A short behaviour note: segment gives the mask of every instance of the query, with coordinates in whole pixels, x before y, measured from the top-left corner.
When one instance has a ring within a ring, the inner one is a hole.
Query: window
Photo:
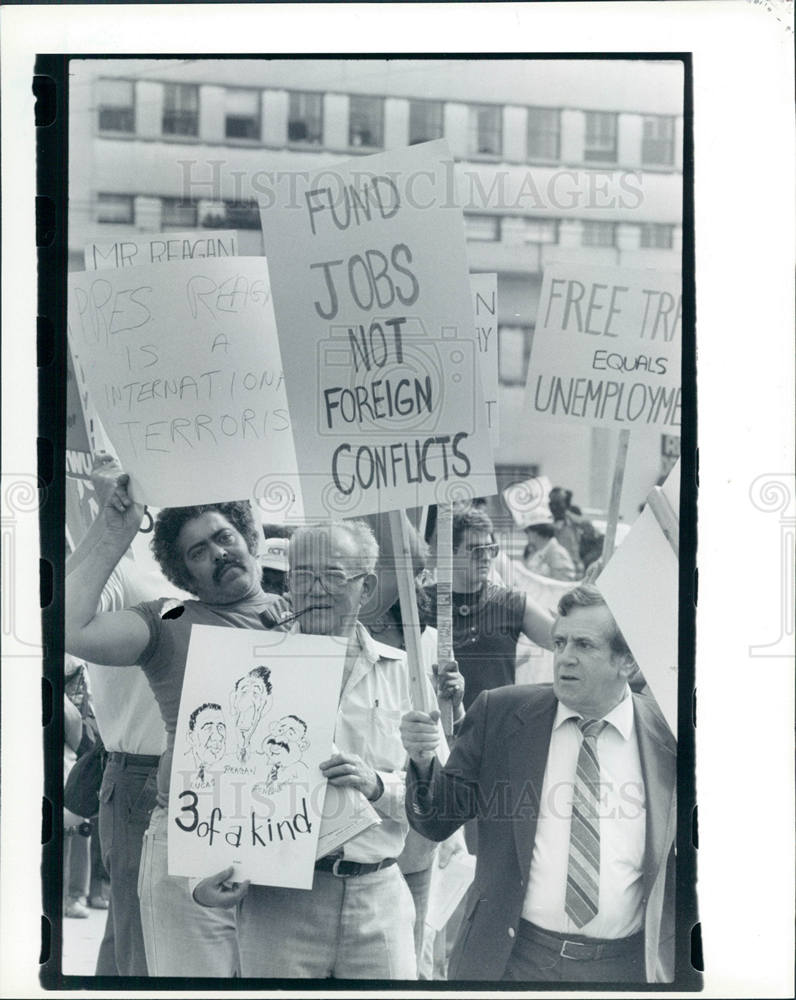
[[[560,157],[560,113],[558,109],[528,108],[527,154],[528,159],[537,159],[554,160]]]
[[[162,125],[163,134],[190,136],[198,136],[198,119],[199,89],[197,85],[179,84],[164,84],[164,105]]]
[[[524,238],[526,243],[549,243],[554,244],[558,242],[558,220],[538,219],[525,218],[524,221]]]
[[[613,113],[595,112],[586,112],[586,130],[584,152],[584,161],[606,161],[615,162],[617,158],[617,115]]]
[[[533,328],[529,326],[520,326],[498,325],[498,348],[499,380],[501,384],[525,386],[533,332]]]
[[[672,249],[673,243],[673,225],[659,224],[641,224],[640,229],[640,248]]]
[[[648,165],[672,166],[674,162],[674,118],[670,116],[645,116],[643,120],[642,163]]]
[[[465,214],[464,218],[466,239],[476,241],[499,241],[501,237],[500,217],[491,215],[473,215]]]
[[[100,131],[112,131],[130,133],[135,131],[134,86],[133,81],[111,79],[99,79],[98,84],[98,95],[99,127]]]
[[[288,141],[316,145],[322,144],[323,132],[322,95],[318,93],[298,92],[290,92],[289,97],[288,128]]]
[[[225,202],[225,216],[223,226],[235,229],[254,229],[259,230],[261,226],[260,214],[258,204],[256,200],[245,202]]]
[[[409,145],[437,139],[443,136],[443,102],[431,101],[410,101],[409,130]]]
[[[97,223],[134,224],[134,196],[100,193],[97,197]]]
[[[225,137],[231,139],[237,139],[260,140],[260,91],[248,89],[228,88],[225,92]]]
[[[349,113],[349,145],[353,147],[381,147],[383,143],[383,98],[351,96],[350,100]]]
[[[197,224],[197,206],[195,202],[179,198],[161,198],[161,226],[168,227],[196,228]]]
[[[614,222],[606,222],[584,221],[582,224],[582,245],[589,247],[611,247],[615,246],[616,226]]]
[[[468,133],[469,143],[468,150],[469,154],[500,155],[502,151],[502,108],[491,105],[474,105],[469,107],[469,129]]]

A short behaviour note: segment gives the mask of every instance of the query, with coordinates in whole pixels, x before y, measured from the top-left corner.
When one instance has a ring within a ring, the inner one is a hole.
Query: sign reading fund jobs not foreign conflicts
[[[159,507],[258,497],[263,483],[278,473],[288,485],[296,482],[296,464],[266,262],[263,258],[232,257],[225,259],[196,259],[70,274],[69,279],[69,332],[72,351],[85,376],[86,386],[104,428],[130,478],[134,499]]]
[[[443,500],[460,488],[474,496],[494,493],[494,470],[477,356],[478,352],[466,259],[462,211],[454,203],[453,163],[444,140],[341,163],[312,174],[299,174],[283,200],[260,205],[305,510],[308,516],[364,514]]]
[[[586,423],[592,426],[623,428],[654,426],[669,434],[680,434],[681,412],[681,279],[678,273],[643,269],[556,264],[545,268],[526,386],[526,410],[533,419]]]

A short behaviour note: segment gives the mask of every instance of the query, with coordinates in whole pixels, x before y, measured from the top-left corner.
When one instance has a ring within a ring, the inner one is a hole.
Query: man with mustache
[[[257,666],[237,681],[230,700],[238,741],[236,753],[238,761],[245,764],[249,759],[249,749],[252,737],[262,717],[269,709],[271,702],[271,693],[270,670],[264,666]]]
[[[400,717],[412,707],[405,653],[375,641],[358,620],[359,607],[371,596],[378,582],[374,570],[380,550],[371,530],[363,521],[347,521],[300,528],[292,535],[289,550],[289,590],[302,634],[338,636],[346,649],[334,739],[336,751],[319,766],[330,784],[355,788],[371,802],[382,821],[347,840],[337,852],[316,861],[312,891],[230,883],[231,867],[197,884],[193,896],[204,907],[239,907],[238,922],[243,977],[279,978],[415,979],[414,907],[410,891],[396,863],[408,831],[404,800],[406,754],[400,740]],[[436,704],[432,687],[423,673],[427,704]]]
[[[261,753],[265,754],[268,769],[266,781],[263,787],[264,794],[272,795],[286,784],[298,780],[306,780],[308,773],[307,765],[302,761],[302,755],[309,745],[306,722],[294,715],[287,715],[272,724],[264,741]]]
[[[278,622],[284,604],[278,596],[262,592],[257,554],[259,534],[248,502],[232,502],[161,510],[155,522],[152,549],[163,573],[172,584],[196,596],[176,606],[173,600],[146,601],[121,611],[97,613],[97,606],[103,587],[140,527],[145,509],[128,495],[128,476],[120,475],[100,512],[97,530],[84,551],[78,546],[74,570],[66,577],[65,646],[77,656],[114,667],[140,665],[148,679],[165,724],[167,744],[158,768],[157,802],[144,838],[139,885],[142,927],[149,975],[231,977],[240,973],[234,912],[225,910],[201,910],[192,899],[188,879],[167,875],[167,805],[174,739],[192,624],[262,629]]]
[[[674,939],[676,792],[676,743],[653,699],[632,693],[627,683],[635,668],[633,657],[602,596],[594,586],[582,585],[562,596],[553,629],[554,685],[509,686],[483,692],[466,714],[458,740],[444,769],[433,756],[438,737],[433,719],[421,712],[410,712],[402,721],[402,739],[412,761],[407,776],[407,810],[412,826],[430,839],[443,840],[468,819],[478,821],[477,867],[451,963],[451,979],[529,982],[671,982],[674,974]]]

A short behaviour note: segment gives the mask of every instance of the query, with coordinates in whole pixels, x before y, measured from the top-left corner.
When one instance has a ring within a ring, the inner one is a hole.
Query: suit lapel
[[[644,697],[634,695],[635,720],[640,759],[644,779],[647,816],[645,860],[645,892],[648,897],[657,872],[665,862],[672,843],[671,811],[675,806],[676,772],[676,741]]]
[[[539,811],[539,806],[552,729],[557,703],[551,689],[540,689],[517,709],[505,732],[509,756],[509,772],[514,819],[512,823],[519,866],[522,873],[529,870]]]

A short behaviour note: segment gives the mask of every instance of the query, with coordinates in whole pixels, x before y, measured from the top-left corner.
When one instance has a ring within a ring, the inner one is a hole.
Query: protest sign
[[[74,549],[97,516],[99,509],[95,492],[90,477],[92,466],[92,449],[87,418],[84,409],[81,386],[78,380],[71,352],[67,345],[66,384],[66,442],[65,473],[66,477],[65,504],[66,533],[69,546]]]
[[[296,463],[265,259],[241,257],[225,259],[187,260],[69,275],[69,336],[75,358],[83,370],[93,403],[124,470],[130,474],[133,497],[154,507],[177,506],[254,497],[269,519],[283,519],[298,510]]]
[[[305,507],[309,517],[348,516],[402,509],[443,501],[459,493],[471,496],[494,494],[494,470],[477,360],[478,349],[468,277],[462,211],[451,201],[451,157],[443,140],[333,165],[315,173],[295,173],[289,203],[261,202],[260,208]]]
[[[237,256],[237,232],[232,230],[200,232],[137,233],[111,240],[101,238],[86,245],[84,249],[85,270],[89,271],[192,259],[197,260]]]
[[[233,864],[236,880],[250,879],[256,884],[311,889],[326,788],[319,764],[331,755],[346,645],[334,638],[196,625],[192,627],[175,738],[169,800],[168,866],[170,874],[204,877]]]
[[[425,924],[434,931],[438,932],[443,930],[474,879],[476,858],[464,851],[452,854],[444,868],[439,863],[440,853],[436,852],[432,868]]]
[[[549,506],[549,495],[553,485],[547,476],[539,476],[508,486],[503,492],[503,498],[517,526],[523,528],[542,519],[552,518]]]
[[[591,426],[621,429],[642,426],[658,426],[668,434],[680,434],[681,414],[681,280],[678,273],[639,269],[554,263],[545,269],[528,371],[526,390],[526,408],[531,419],[582,423]]]
[[[497,273],[492,273],[470,274],[470,284],[473,301],[481,382],[492,446],[496,447],[499,442],[498,377],[498,342]]]
[[[664,533],[652,508],[647,504],[597,580],[597,586],[603,595],[672,732],[677,736],[678,626],[679,603],[678,599],[679,563],[674,548]],[[679,466],[675,466],[662,491],[674,512],[679,511]]]

